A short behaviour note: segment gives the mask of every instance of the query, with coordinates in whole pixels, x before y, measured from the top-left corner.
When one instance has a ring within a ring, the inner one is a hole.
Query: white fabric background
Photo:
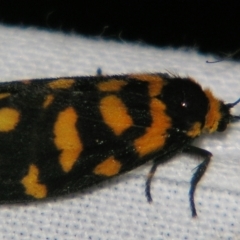
[[[94,240],[103,239],[150,239],[154,240],[167,239],[240,239],[240,123],[232,126],[224,134],[215,134],[199,139],[195,144],[212,152],[214,156],[207,172],[198,187],[196,193],[196,205],[198,213],[198,219],[192,219],[188,199],[189,183],[193,170],[199,163],[198,159],[183,155],[179,155],[167,164],[158,168],[152,186],[153,203],[148,205],[144,193],[146,176],[150,168],[150,163],[129,173],[67,198],[44,202],[19,205],[0,205],[0,239],[39,239],[43,240],[82,239],[90,239]],[[137,43],[131,44],[122,41],[116,42],[105,40],[100,37],[95,39],[60,33],[43,31],[30,28],[18,28],[6,26],[0,26],[0,80],[5,81],[35,78],[84,75],[95,75],[98,67],[102,68],[104,74],[114,74],[138,72],[162,72],[169,71],[184,76],[189,75],[195,78],[204,86],[209,86],[217,96],[229,102],[237,100],[240,96],[240,68],[239,63],[226,61],[215,64],[206,64],[205,60],[213,60],[213,56],[201,55],[194,50],[168,48],[164,49],[156,48]],[[240,105],[233,111],[240,114]]]

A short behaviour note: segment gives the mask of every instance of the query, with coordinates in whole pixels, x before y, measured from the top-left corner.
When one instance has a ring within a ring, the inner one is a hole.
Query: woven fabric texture
[[[144,194],[146,177],[151,165],[147,164],[125,175],[118,177],[92,188],[65,198],[60,198],[50,201],[17,205],[0,205],[0,239],[10,239],[14,240],[25,239],[57,240],[70,239],[95,240],[146,239],[150,240],[171,239],[221,239],[236,240],[240,238],[240,123],[231,126],[225,133],[204,136],[197,140],[194,144],[212,152],[214,156],[208,170],[199,185],[196,192],[196,206],[198,213],[198,219],[192,219],[188,200],[189,182],[194,169],[199,163],[199,159],[183,155],[176,156],[169,163],[159,167],[152,183],[152,190],[153,204],[148,204]],[[238,99],[240,95],[240,70],[239,63],[225,61],[214,64],[207,64],[205,60],[214,60],[213,56],[199,54],[195,49],[188,49],[156,48],[137,43],[115,42],[99,37],[95,39],[57,32],[52,32],[30,28],[19,28],[0,25],[0,81],[6,81],[36,78],[85,75],[95,75],[98,68],[102,68],[103,74],[115,74],[139,72],[169,72],[183,76],[191,76],[198,80],[203,86],[210,87],[216,95],[227,102],[232,102]],[[240,107],[236,107],[235,114],[240,113]]]

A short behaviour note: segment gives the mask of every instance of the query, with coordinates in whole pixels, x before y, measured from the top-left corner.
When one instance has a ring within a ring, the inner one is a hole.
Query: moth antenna
[[[226,104],[226,105],[229,109],[234,107],[235,106],[240,102],[240,97],[238,100],[232,103],[230,103]],[[230,115],[230,122],[235,122],[240,121],[240,116],[236,116],[232,115],[231,117]]]
[[[231,121],[232,122],[236,122],[240,121],[240,116],[231,116],[230,122]]]
[[[240,97],[238,100],[233,103],[229,103],[225,105],[229,108],[232,108],[240,102]]]

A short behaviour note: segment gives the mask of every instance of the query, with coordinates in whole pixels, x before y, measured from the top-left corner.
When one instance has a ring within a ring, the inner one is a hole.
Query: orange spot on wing
[[[23,178],[21,182],[23,185],[25,189],[25,192],[26,194],[38,199],[45,198],[47,195],[47,190],[46,185],[42,184],[39,183],[39,171],[37,167],[33,164],[29,166],[29,169],[28,174]]]
[[[100,110],[103,117],[104,121],[113,131],[116,135],[120,135],[124,131],[130,127],[133,123],[131,116],[129,116],[126,106],[124,104],[121,99],[114,95],[110,95],[103,98],[100,103]]]
[[[109,177],[113,176],[119,173],[120,169],[122,165],[121,163],[112,156],[111,156],[96,166],[93,172],[97,175],[101,175]]]
[[[12,94],[8,93],[0,93],[0,99],[3,99],[8,97]]]
[[[167,131],[170,127],[171,129],[171,119],[166,115],[165,111],[166,107],[162,102],[155,98],[154,97],[151,101],[150,106],[150,110],[152,118],[152,122],[151,126],[146,129],[146,133],[145,134],[134,141],[134,144],[137,151],[141,157],[145,155],[160,149],[164,146],[167,136],[168,138]]]
[[[164,80],[164,79],[157,75],[151,74],[131,74],[133,75],[129,75],[129,77],[139,79],[137,80],[148,82],[149,84],[149,93],[150,97],[154,97],[160,94],[162,89],[166,83]]]
[[[111,92],[116,92],[122,90],[120,89],[128,83],[122,80],[112,79],[111,80],[104,82],[102,82],[98,84],[98,88],[100,91]]]
[[[18,123],[20,118],[20,114],[17,110],[12,108],[5,107],[0,109],[0,131],[5,132],[6,132],[10,131],[14,129]]]
[[[47,95],[43,103],[43,108],[47,108],[53,101],[54,100],[54,96],[52,94],[48,94],[50,95]]]
[[[63,79],[65,78],[61,79],[54,80],[48,83],[48,86],[53,89],[67,89],[69,88],[74,84],[75,80],[73,79]]]
[[[61,152],[59,159],[60,165],[61,163],[62,168],[65,172],[69,172],[72,168],[74,164],[77,160],[79,156],[83,149],[83,146],[76,127],[76,124],[78,116],[74,109],[75,108],[69,107],[64,110],[60,112],[57,118],[56,122],[54,126],[54,133],[55,135],[54,142],[57,147]]]

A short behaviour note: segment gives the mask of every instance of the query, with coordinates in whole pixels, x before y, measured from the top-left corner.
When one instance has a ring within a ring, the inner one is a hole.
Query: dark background
[[[41,0],[37,1],[13,0],[4,1],[0,0],[0,23],[27,27],[32,26],[66,32],[73,32],[89,36],[100,36],[117,40],[136,41],[157,46],[172,46],[177,47],[184,46],[197,47],[200,51],[214,53],[224,57],[228,54],[233,54],[240,49],[240,0],[233,1],[229,0],[222,1],[216,0],[134,0],[119,1],[115,0],[71,0],[61,1]],[[240,59],[240,52],[232,56],[236,59]]]

